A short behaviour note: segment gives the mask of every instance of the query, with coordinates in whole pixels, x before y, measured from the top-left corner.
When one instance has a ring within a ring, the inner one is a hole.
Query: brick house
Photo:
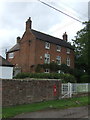
[[[63,63],[72,68],[74,68],[74,49],[72,45],[67,41],[68,37],[66,33],[66,31],[63,35],[63,39],[60,39],[46,34],[32,29],[32,22],[30,17],[26,22],[26,29],[22,37],[23,38],[17,37],[17,41],[16,45],[11,48],[7,53],[6,56],[7,60],[9,61],[16,66],[16,68],[22,72],[35,72],[35,69],[38,64],[50,63],[51,62],[57,62],[59,65]]]

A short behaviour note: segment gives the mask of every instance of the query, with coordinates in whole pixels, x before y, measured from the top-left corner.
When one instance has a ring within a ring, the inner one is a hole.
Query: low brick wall
[[[59,80],[38,80],[32,79],[34,80],[29,79],[25,80],[14,79],[10,80],[2,80],[2,106],[11,106],[21,104],[26,104],[34,102],[39,102],[45,100],[51,100],[58,99],[60,95],[60,93],[61,81]],[[54,87],[55,85],[57,90],[56,95],[54,93]]]

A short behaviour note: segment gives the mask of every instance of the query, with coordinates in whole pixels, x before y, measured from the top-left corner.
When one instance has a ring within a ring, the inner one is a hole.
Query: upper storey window
[[[45,47],[46,49],[50,49],[50,43],[49,42],[45,42]]]
[[[9,54],[9,59],[10,59],[14,58],[14,52],[10,53]]]
[[[66,62],[67,66],[70,66],[70,59],[71,58],[67,57]]]
[[[57,51],[60,52],[61,50],[61,46],[57,45]]]
[[[67,48],[67,54],[70,54],[70,50],[71,49]]]

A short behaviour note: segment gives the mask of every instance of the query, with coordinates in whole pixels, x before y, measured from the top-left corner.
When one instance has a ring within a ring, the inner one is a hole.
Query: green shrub
[[[65,73],[72,74],[73,74],[73,69],[72,69],[65,64],[61,64],[58,69]]]
[[[84,82],[84,78],[83,77],[87,76],[85,72],[84,74],[84,71],[79,69],[74,69],[74,74],[73,74],[75,77],[78,83],[80,83]]]
[[[56,62],[52,62],[48,64],[47,63],[41,64],[36,65],[36,67],[35,72],[38,73],[42,73],[45,69],[49,69],[51,73],[58,73],[58,69],[59,70],[64,73],[71,74],[73,75],[74,73],[74,69],[72,69],[65,64],[58,65]]]
[[[51,62],[49,66],[50,66],[50,71],[55,73],[56,72],[58,71],[59,65],[57,63],[53,62]]]
[[[13,77],[17,79],[21,78],[19,79],[30,78],[36,78],[39,79],[37,78],[44,79],[61,79],[63,83],[72,82],[72,83],[76,82],[75,77],[69,74],[65,74],[53,73],[20,73],[15,77]]]
[[[36,66],[35,72],[37,73],[41,73],[43,69],[43,65],[39,64]]]
[[[18,79],[19,77],[20,79],[29,77],[29,73],[18,73],[14,78]]]
[[[88,75],[82,75],[80,79],[81,82],[86,83],[90,83],[89,80],[90,80],[90,76]]]
[[[73,75],[67,74],[63,74],[62,79],[65,81],[62,81],[66,83],[67,82],[75,83],[76,81],[75,77]]]

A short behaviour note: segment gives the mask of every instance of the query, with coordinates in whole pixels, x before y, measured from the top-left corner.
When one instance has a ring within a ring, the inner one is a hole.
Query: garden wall
[[[26,104],[34,102],[38,102],[46,100],[53,100],[59,98],[60,94],[61,81],[59,80],[47,80],[43,79],[45,80],[27,79],[20,80],[18,79],[14,79],[10,80],[2,80],[2,106],[11,106],[21,104]],[[56,87],[56,91],[55,93],[55,89]]]

